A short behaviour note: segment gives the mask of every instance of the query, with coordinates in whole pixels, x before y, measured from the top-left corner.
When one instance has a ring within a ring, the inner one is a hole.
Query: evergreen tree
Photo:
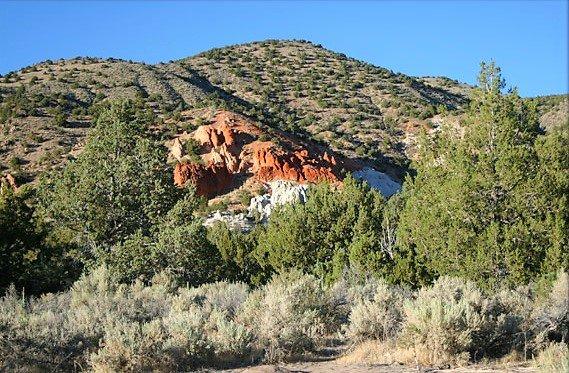
[[[207,235],[208,239],[217,249],[221,257],[222,266],[218,269],[222,279],[226,280],[246,282],[256,284],[262,283],[269,279],[270,274],[262,270],[253,255],[255,249],[257,245],[258,236],[262,228],[257,227],[249,232],[245,233],[238,230],[232,230],[224,222],[219,222],[208,229]]]
[[[258,246],[254,254],[261,265],[274,271],[279,272],[294,268],[331,280],[339,277],[344,269],[348,267],[362,273],[372,272],[382,274],[389,273],[387,264],[391,262],[388,253],[382,249],[380,233],[382,222],[384,200],[380,194],[350,177],[344,180],[342,188],[335,190],[325,183],[312,187],[309,191],[307,203],[284,206],[273,213],[266,229],[259,237]]]
[[[57,291],[77,277],[80,269],[70,258],[66,256],[63,247],[50,245],[45,242],[46,228],[39,226],[34,216],[34,194],[32,188],[21,188],[16,193],[11,187],[0,184],[0,292],[12,284],[19,290],[23,290],[25,294],[35,294],[47,291]]]
[[[136,279],[147,281],[151,280],[153,276],[163,271],[167,271],[181,283],[196,286],[206,282],[214,281],[224,274],[219,272],[223,267],[222,258],[215,246],[208,241],[206,229],[202,226],[202,220],[194,216],[194,212],[200,202],[190,193],[178,201],[155,228],[153,234],[147,236],[141,229],[130,235],[122,242],[116,244],[109,250],[99,250],[97,258],[99,263],[104,263],[117,280],[124,282],[130,282]]]
[[[427,282],[443,274],[461,275],[484,283],[499,283],[506,280],[513,284],[523,283],[542,273],[567,264],[567,175],[567,148],[562,148],[560,135],[548,140],[540,132],[534,107],[522,100],[514,89],[503,95],[504,82],[496,65],[482,63],[478,87],[473,92],[470,110],[463,126],[459,128],[445,127],[431,139],[424,137],[420,146],[422,159],[416,164],[417,176],[406,181],[403,194],[405,202],[398,231],[398,242],[408,257],[413,259],[417,282]]]
[[[82,258],[90,258],[95,248],[101,246],[105,248],[122,241],[132,234],[139,231],[145,236],[149,235],[153,228],[184,193],[173,186],[171,173],[165,162],[165,148],[148,136],[147,124],[149,124],[146,112],[129,101],[122,101],[107,105],[99,111],[95,127],[90,132],[84,149],[75,161],[70,162],[62,172],[48,180],[44,180],[40,189],[41,212],[45,219],[52,223],[54,231],[53,237],[60,242],[75,242],[82,251]]]

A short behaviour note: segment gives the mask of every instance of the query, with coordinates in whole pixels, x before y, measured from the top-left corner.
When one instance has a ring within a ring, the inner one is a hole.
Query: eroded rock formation
[[[277,206],[294,203],[305,203],[307,200],[307,185],[299,184],[294,182],[281,180],[277,180],[268,183],[269,191],[265,194],[256,196],[252,198],[246,212],[234,213],[230,211],[216,211],[208,216],[204,221],[204,226],[212,226],[220,222],[225,223],[231,229],[236,229],[245,232],[250,231],[258,222],[263,223],[267,223],[273,210]]]
[[[222,163],[216,163],[207,165],[195,163],[178,163],[174,170],[174,181],[176,185],[181,186],[185,185],[188,182],[195,186],[197,194],[201,196],[212,196],[226,190],[231,186],[233,179],[232,173],[228,170],[226,165]]]
[[[182,186],[189,182],[195,185],[199,195],[210,197],[223,192],[230,187],[237,175],[254,178],[259,181],[268,182],[275,180],[289,180],[301,183],[326,181],[335,182],[340,180],[340,169],[334,156],[322,151],[316,146],[278,134],[273,134],[273,140],[261,140],[261,137],[270,137],[253,122],[238,114],[222,111],[215,116],[212,123],[198,127],[193,133],[180,136],[170,144],[172,157],[179,161],[174,172],[175,185]],[[200,157],[203,163],[192,162],[183,155],[183,142],[192,139],[200,145]]]

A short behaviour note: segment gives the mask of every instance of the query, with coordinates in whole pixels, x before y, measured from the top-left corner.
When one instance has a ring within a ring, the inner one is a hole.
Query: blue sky
[[[271,38],[280,39],[304,39],[319,43],[328,48],[371,63],[411,75],[442,75],[474,84],[480,60],[494,59],[500,65],[509,84],[517,86],[523,96],[568,92],[568,0],[558,1],[509,1],[501,2],[479,1],[399,2],[377,1],[352,2],[302,1],[199,2],[195,1],[144,2],[62,1],[56,2],[0,1],[0,75],[43,60],[82,56],[115,57],[152,63],[177,59],[216,47]]]

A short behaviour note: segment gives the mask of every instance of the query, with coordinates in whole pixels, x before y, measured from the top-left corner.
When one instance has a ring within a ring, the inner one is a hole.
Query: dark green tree
[[[470,110],[462,127],[447,127],[430,138],[424,137],[420,145],[421,159],[416,165],[417,176],[406,181],[403,194],[405,201],[398,230],[398,242],[405,257],[411,258],[415,271],[414,279],[418,282],[428,282],[440,275],[449,274],[463,276],[491,286],[506,281],[512,284],[524,283],[541,274],[567,264],[567,147],[563,148],[563,136],[557,135],[549,139],[541,135],[534,108],[521,99],[515,90],[503,95],[504,82],[496,65],[482,63],[479,85],[473,92]]]
[[[101,247],[106,248],[121,242],[134,233],[140,232],[146,237],[173,206],[184,192],[173,186],[171,172],[165,162],[165,148],[149,136],[147,128],[149,121],[145,111],[129,101],[121,101],[104,106],[97,114],[96,124],[89,134],[84,150],[75,161],[69,163],[61,173],[43,181],[40,190],[41,215],[53,225],[53,238],[60,242],[74,242],[81,250],[83,259],[90,259],[95,248]]]
[[[104,250],[99,251],[99,262],[104,262],[117,279],[124,282],[129,282],[137,278],[148,281],[156,274],[162,271],[167,271],[181,283],[193,285],[197,285],[215,280],[223,275],[224,262],[219,252],[213,244],[208,241],[206,229],[202,226],[202,220],[193,215],[200,201],[190,193],[178,201],[155,228],[153,234],[147,236],[141,229],[130,235],[122,242],[115,245],[108,251]]]
[[[231,230],[224,222],[219,222],[208,229],[208,239],[217,249],[221,256],[222,262],[222,267],[220,267],[220,277],[226,280],[249,282],[255,284],[263,283],[270,278],[271,271],[263,271],[257,262],[253,255],[255,249],[257,244],[260,228],[256,228],[249,232],[245,233],[235,230]]]
[[[348,176],[344,181],[342,188],[334,189],[325,183],[312,187],[309,191],[309,197],[307,203],[284,206],[273,213],[265,232],[261,233],[255,255],[261,266],[279,272],[294,268],[331,280],[339,277],[344,269],[349,268],[362,273],[386,274],[391,263],[389,254],[382,249],[381,240],[382,221],[384,200],[380,193]]]
[[[50,245],[45,242],[46,230],[38,224],[34,216],[34,191],[30,188],[21,188],[16,193],[11,187],[0,184],[0,292],[12,284],[19,290],[23,290],[27,294],[37,294],[48,291],[57,291],[77,278],[80,268],[75,262],[65,255],[64,247]]]

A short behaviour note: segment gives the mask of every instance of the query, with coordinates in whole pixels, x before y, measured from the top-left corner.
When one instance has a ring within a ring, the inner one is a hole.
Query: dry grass
[[[357,345],[345,355],[338,359],[340,363],[353,364],[385,364],[390,365],[394,364],[415,365],[422,363],[426,364],[426,359],[415,351],[409,348],[398,347],[394,341],[386,341],[368,340]]]
[[[533,366],[538,369],[538,371],[546,373],[565,373],[569,372],[569,349],[567,343],[550,343],[545,349],[540,352],[533,362]]]

